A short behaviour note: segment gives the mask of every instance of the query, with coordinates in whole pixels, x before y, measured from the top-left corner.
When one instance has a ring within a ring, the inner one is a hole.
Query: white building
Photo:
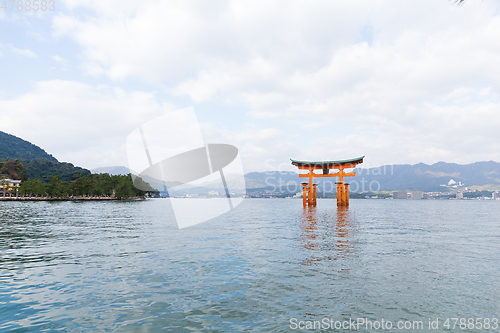
[[[418,200],[422,199],[423,195],[423,192],[421,191],[412,191],[411,194],[411,199],[414,200]]]
[[[0,193],[5,196],[6,192],[12,194],[10,195],[17,194],[18,190],[21,185],[21,181],[19,180],[14,180],[10,179],[6,178],[8,179],[0,179]]]

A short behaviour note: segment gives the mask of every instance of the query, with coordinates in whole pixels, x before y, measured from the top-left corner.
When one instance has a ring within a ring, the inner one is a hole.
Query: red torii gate
[[[337,188],[337,206],[345,206],[349,205],[349,189],[348,191],[349,184],[344,182],[344,177],[355,176],[355,172],[344,172],[344,169],[354,168],[358,164],[362,163],[365,156],[363,156],[358,158],[346,160],[314,162],[306,161],[299,161],[291,159],[293,165],[297,166],[301,170],[309,170],[309,173],[305,174],[299,174],[299,177],[309,177],[309,183],[302,183],[303,187],[303,205],[316,205],[316,190],[317,184],[313,184],[313,177],[339,177],[339,181],[336,182]],[[313,172],[317,169],[323,170],[323,174],[317,174]],[[330,173],[330,169],[339,169],[336,173]]]

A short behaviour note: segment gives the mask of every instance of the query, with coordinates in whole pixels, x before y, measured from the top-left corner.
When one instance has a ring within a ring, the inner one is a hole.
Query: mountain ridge
[[[43,158],[53,162],[59,162],[56,158],[38,146],[30,142],[5,132],[0,131],[0,161],[6,161],[13,160],[17,159],[27,161],[38,158]]]
[[[347,178],[352,192],[365,191],[380,191],[413,190],[436,191],[447,189],[446,185],[452,180],[465,186],[483,186],[493,184],[500,184],[500,163],[493,161],[483,161],[465,164],[450,163],[442,161],[432,164],[423,163],[386,165],[372,168],[355,168],[356,176]],[[33,175],[47,176],[65,170],[68,174],[68,180],[73,178],[75,173],[91,173],[88,170],[74,166],[69,163],[61,163],[54,157],[41,148],[27,141],[7,133],[0,131],[0,161],[20,159],[27,166],[26,170],[32,179]],[[246,187],[249,191],[276,191],[297,192],[301,191],[301,183],[307,178],[299,178],[297,171],[266,172],[249,172],[244,175]],[[333,190],[336,178],[317,178],[318,191]],[[96,168],[92,172],[97,173],[103,172],[108,173],[126,174],[129,168],[122,166]],[[219,181],[202,185],[190,186],[205,190],[207,189],[222,190],[218,187]],[[44,158],[52,163],[43,162]],[[234,185],[238,183],[235,177]]]
[[[26,176],[21,178],[34,179],[40,179],[46,182],[50,181],[50,176],[61,176],[61,180],[68,181],[74,180],[76,177],[90,174],[90,170],[75,166],[72,163],[60,162],[54,157],[38,146],[16,136],[0,131],[0,162],[14,161],[18,160],[22,165]],[[10,175],[6,167],[4,170],[0,170],[0,174],[3,178]]]
[[[351,192],[413,190],[434,191],[443,191],[451,188],[447,184],[452,180],[465,185],[461,187],[481,186],[495,184],[500,184],[500,163],[492,161],[484,161],[465,164],[449,163],[441,161],[433,164],[418,163],[413,165],[407,164],[384,165],[379,167],[369,168],[355,168],[356,176],[345,179],[351,184]],[[266,171],[262,172],[250,172],[245,174],[246,189],[250,192],[266,191],[271,192],[301,192],[301,187],[300,183],[306,181],[308,178],[299,178],[297,171]],[[220,182],[213,181],[191,186],[187,185],[178,188],[180,192],[195,193],[195,188],[203,192],[207,190],[224,190],[219,186]],[[314,183],[318,183],[318,190],[334,191],[336,178],[316,178]],[[230,175],[227,175],[228,185],[232,184]],[[112,168],[123,170],[127,167],[114,167]]]

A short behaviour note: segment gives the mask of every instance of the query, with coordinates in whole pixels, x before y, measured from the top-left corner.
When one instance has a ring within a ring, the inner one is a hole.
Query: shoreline
[[[112,197],[69,197],[65,198],[39,197],[0,197],[0,202],[3,201],[141,201],[146,200],[146,198],[140,197],[134,197],[125,199],[121,199]]]

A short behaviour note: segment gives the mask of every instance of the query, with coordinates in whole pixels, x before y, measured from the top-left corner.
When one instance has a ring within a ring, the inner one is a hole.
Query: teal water
[[[303,208],[301,200],[279,199],[247,199],[234,210],[211,221],[186,229],[177,230],[171,211],[162,199],[139,202],[0,202],[0,332],[244,332],[294,332],[301,320],[303,326],[326,319],[336,321],[360,320],[402,322],[422,321],[426,326],[412,331],[442,331],[445,318],[500,318],[500,201],[352,200],[349,209],[338,209],[334,200],[318,200],[317,208]],[[439,317],[439,330],[429,330],[428,322]],[[457,328],[448,331],[485,332],[476,328]],[[397,331],[363,327],[355,331]],[[491,323],[489,331],[497,331]]]

